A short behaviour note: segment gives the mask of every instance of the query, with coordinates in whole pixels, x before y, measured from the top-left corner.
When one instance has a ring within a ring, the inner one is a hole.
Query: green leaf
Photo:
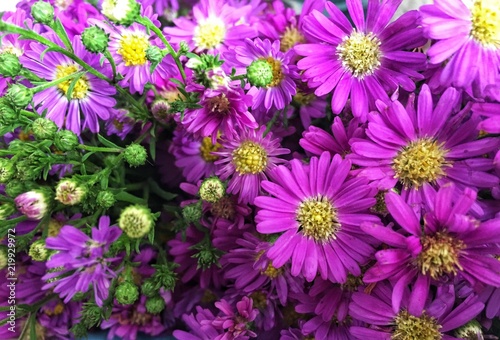
[[[89,152],[82,157],[82,162],[85,162],[88,158],[94,154],[94,152]]]
[[[103,190],[107,189],[108,187],[109,177],[107,176],[103,176],[101,179],[100,184]]]
[[[55,51],[59,50],[58,49],[54,47],[50,47],[46,49],[40,54],[40,61],[43,62],[44,57],[47,52]]]
[[[86,74],[87,73],[80,73],[74,78],[70,84],[70,85],[66,93],[66,96],[68,100],[71,100],[72,93],[78,81],[82,76]]]
[[[115,148],[120,149],[122,148],[108,140],[99,134],[97,136],[99,141],[105,146],[111,148]]]
[[[175,78],[170,78],[169,80],[174,83],[182,87],[184,87],[184,84],[179,80]]]
[[[54,30],[61,39],[65,46],[69,51],[73,51],[73,47],[70,41],[66,31],[59,18],[55,20]]]

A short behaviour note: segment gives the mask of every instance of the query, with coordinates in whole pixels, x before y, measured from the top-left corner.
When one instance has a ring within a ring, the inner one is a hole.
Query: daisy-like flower
[[[196,314],[192,313],[188,315],[187,314],[183,315],[182,319],[187,326],[191,332],[187,332],[182,330],[175,330],[173,334],[177,340],[212,340],[220,337],[223,332],[223,329],[217,329],[211,324],[215,319],[214,313],[208,309],[204,309],[198,305],[196,308]]]
[[[244,74],[246,69],[246,71],[249,82],[253,85],[247,93],[253,97],[253,102],[252,109],[257,109],[262,106],[268,111],[272,108],[280,110],[285,108],[285,106],[291,103],[293,97],[296,93],[296,85],[294,79],[298,78],[295,65],[291,64],[293,55],[291,52],[284,53],[280,51],[280,42],[257,38],[253,40],[246,39],[243,46],[238,46],[223,55],[227,63],[227,67],[232,67],[236,68],[238,74]]]
[[[447,1],[437,1],[433,4],[421,6],[422,25],[426,37],[437,41],[427,51],[432,64],[446,63],[440,77],[440,82],[444,85],[466,88],[470,86],[481,95],[487,86],[495,83],[500,67],[500,8],[497,0],[463,0]]]
[[[212,323],[215,328],[224,329],[225,334],[217,337],[213,340],[238,339],[247,339],[250,337],[254,338],[258,335],[252,331],[249,324],[254,321],[258,314],[257,310],[253,308],[253,300],[245,296],[241,300],[236,303],[236,312],[233,308],[227,301],[223,299],[215,303],[215,306],[219,309],[221,313]]]
[[[264,126],[255,130],[245,130],[231,139],[221,139],[222,150],[213,153],[221,158],[214,163],[219,166],[216,173],[222,181],[229,179],[227,190],[228,193],[239,194],[238,201],[242,203],[253,203],[253,201],[260,191],[260,183],[267,178],[267,174],[278,164],[286,161],[276,156],[287,154],[291,151],[280,147],[279,139],[273,138],[272,133],[262,136],[267,128]]]
[[[117,258],[106,258],[105,256],[111,244],[116,241],[121,234],[120,228],[110,225],[110,219],[106,216],[101,216],[98,228],[92,228],[92,238],[73,226],[64,226],[56,237],[50,237],[46,239],[46,248],[58,251],[46,262],[48,272],[43,278],[47,283],[42,289],[54,288],[54,292],[59,294],[64,299],[64,303],[68,303],[75,294],[79,292],[84,293],[88,291],[89,287],[93,287],[96,304],[101,306],[108,296],[111,281],[116,275],[109,265]]]
[[[451,340],[456,338],[446,334],[465,324],[476,317],[484,308],[484,304],[479,301],[477,296],[471,295],[455,307],[455,291],[453,286],[447,286],[439,287],[435,298],[426,303],[427,296],[422,296],[422,304],[412,303],[406,294],[400,308],[394,310],[391,305],[391,288],[390,284],[385,283],[377,285],[371,294],[357,292],[353,294],[353,300],[349,307],[350,316],[371,325],[367,327],[352,326],[350,330],[352,336],[356,339],[437,339]]]
[[[119,83],[123,86],[129,85],[129,89],[133,93],[137,92],[142,94],[144,90],[144,85],[149,82],[155,83],[157,78],[168,79],[177,73],[171,56],[166,56],[156,67],[151,74],[151,62],[148,58],[148,49],[151,47],[161,47],[159,43],[151,37],[146,28],[139,24],[135,23],[128,27],[118,26],[110,27],[97,22],[95,23],[100,26],[110,34],[109,49],[116,63],[117,71],[125,78]],[[143,16],[148,17],[155,21],[156,15],[153,15],[151,6],[143,12]]]
[[[260,208],[256,216],[257,231],[264,234],[282,233],[267,253],[275,268],[280,268],[291,259],[291,275],[297,276],[302,273],[307,281],[311,282],[319,272],[322,278],[341,283],[346,283],[348,272],[358,277],[361,273],[360,265],[367,261],[374,251],[371,245],[374,239],[360,231],[359,224],[363,221],[378,221],[377,217],[368,213],[368,209],[376,203],[374,190],[368,186],[368,181],[363,177],[349,178],[351,163],[337,155],[332,158],[328,152],[324,152],[319,158],[312,156],[309,167],[297,159],[290,161],[291,171],[286,166],[278,166],[272,173],[272,181],[262,181],[262,188],[274,197],[260,196],[255,199],[255,205]]]
[[[360,174],[378,182],[379,188],[387,190],[397,186],[410,204],[420,205],[424,200],[429,187],[439,187],[449,182],[455,182],[459,187],[488,188],[496,186],[499,182],[498,177],[487,172],[493,169],[493,160],[482,156],[498,149],[500,140],[493,138],[477,139],[479,133],[476,128],[480,120],[477,116],[465,119],[470,111],[467,107],[456,115],[451,114],[460,97],[456,90],[452,88],[446,90],[435,107],[428,86],[424,85],[418,97],[418,104],[415,109],[411,104],[406,109],[397,101],[387,106],[378,102],[380,112],[370,114],[366,134],[369,140],[353,140],[352,147],[353,154],[348,157],[362,169]]]
[[[71,92],[68,93],[73,80],[69,79],[55,86],[35,94],[33,100],[39,113],[47,110],[46,118],[53,120],[60,128],[65,128],[79,134],[86,128],[95,133],[99,131],[99,119],[106,121],[109,117],[109,112],[117,102],[112,97],[116,92],[115,88],[105,81],[85,72],[76,82]],[[32,43],[30,51],[26,51],[21,61],[24,66],[38,76],[49,81],[57,80],[75,73],[82,71],[81,67],[68,57],[55,52],[46,52],[42,62],[39,56],[47,49],[44,45]],[[101,65],[99,56],[86,51],[79,36],[74,36],[72,43],[75,55],[100,72],[110,76],[109,64]],[[54,35],[50,34],[47,38],[57,44],[62,44]]]
[[[302,282],[296,278],[291,277],[288,268],[283,267],[278,269],[273,266],[266,253],[270,247],[269,243],[261,240],[249,233],[245,233],[240,239],[236,240],[236,247],[221,257],[221,263],[224,267],[225,275],[226,278],[235,280],[235,288],[246,293],[251,293],[260,290],[265,290],[273,295],[277,295],[281,304],[286,305],[288,298],[288,293],[291,291],[296,293],[302,291]]]
[[[217,89],[206,89],[201,96],[199,104],[204,107],[197,109],[190,109],[186,110],[182,124],[188,132],[201,135],[203,137],[212,137],[212,144],[216,144],[218,133],[229,137],[237,133],[241,130],[250,129],[255,129],[259,126],[248,109],[252,104],[252,97],[245,94],[241,88],[236,88],[220,87]]]
[[[314,126],[310,126],[307,130],[303,132],[302,137],[299,142],[301,147],[312,155],[319,156],[325,151],[329,151],[332,155],[339,154],[343,156],[351,152],[351,148],[349,141],[353,138],[364,138],[364,130],[357,119],[350,120],[346,128],[340,117],[335,117],[331,128],[332,134],[330,134],[318,127]]]
[[[364,223],[361,227],[365,232],[385,243],[388,247],[379,251],[374,255],[378,262],[366,272],[363,279],[368,283],[379,282],[385,279],[393,280],[395,284],[392,297],[392,302],[395,309],[399,308],[400,303],[403,298],[404,287],[413,282],[414,286],[410,298],[415,303],[425,301],[432,280],[449,281],[449,278],[459,274],[473,285],[480,282],[500,288],[500,262],[494,257],[500,255],[498,228],[499,218],[486,221],[481,223],[467,215],[476,199],[476,193],[468,188],[462,194],[450,183],[428,197],[432,204],[426,208],[428,212],[423,216],[423,227],[421,223],[421,216],[416,215],[411,206],[404,202],[403,198],[394,192],[386,193],[385,200],[388,211],[402,229],[398,231],[376,224]]]
[[[37,322],[39,323],[39,327],[37,327],[37,336],[42,339],[46,338],[55,339],[59,339],[61,340],[70,338],[70,330],[73,325],[77,323],[77,319],[81,311],[81,303],[71,301],[67,304],[65,304],[59,299],[53,299],[43,306],[41,307],[37,317]]]
[[[185,18],[174,19],[173,21],[176,27],[166,27],[164,30],[172,43],[179,43],[182,41],[186,41],[190,48],[198,52],[206,51],[214,55],[223,52],[230,46],[241,45],[241,41],[246,38],[252,38],[257,35],[257,31],[249,25],[245,24],[245,19],[253,8],[249,5],[237,8],[229,5],[223,0],[201,0],[198,4],[193,7],[193,20],[189,20]]]
[[[304,70],[302,77],[315,92],[318,97],[333,92],[332,101],[332,111],[337,114],[341,112],[350,97],[354,116],[365,120],[370,108],[374,108],[375,100],[390,101],[387,92],[393,93],[400,86],[409,92],[416,88],[412,79],[423,79],[417,71],[424,68],[426,60],[425,54],[408,51],[414,48],[424,45],[426,41],[422,36],[421,30],[418,26],[419,15],[416,11],[408,12],[389,25],[389,22],[401,1],[371,2],[365,19],[361,0],[346,0],[347,6],[355,27],[351,26],[350,22],[338,8],[330,2],[325,3],[329,18],[316,10],[304,18],[303,30],[308,38],[320,43],[296,45],[294,49],[296,53],[304,57],[296,64],[300,70]]]
[[[215,173],[216,167],[214,163],[220,157],[212,153],[221,149],[221,144],[217,143],[213,144],[211,137],[198,137],[188,132],[184,128],[179,128],[174,131],[172,143],[169,148],[169,152],[175,156],[175,166],[181,169],[183,175],[187,181],[194,183],[203,178],[209,177]]]
[[[273,40],[280,40],[280,45],[281,51],[285,52],[291,49],[298,43],[305,43],[306,39],[302,31],[303,19],[305,17],[314,10],[322,11],[326,0],[305,0],[299,15],[296,14],[294,9],[286,6],[282,1],[273,1],[272,6],[272,11],[268,11],[265,16],[258,24],[260,33],[266,38]]]

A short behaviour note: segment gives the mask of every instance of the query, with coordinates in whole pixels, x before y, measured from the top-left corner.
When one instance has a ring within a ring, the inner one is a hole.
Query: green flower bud
[[[139,291],[137,286],[131,282],[127,281],[125,281],[118,286],[115,292],[115,297],[120,304],[124,305],[128,305],[132,304],[138,299],[139,295]]]
[[[19,58],[15,55],[11,53],[5,52],[0,54],[0,74],[4,76],[5,77],[14,77],[18,75],[22,68],[22,66],[19,61]]]
[[[96,201],[99,207],[106,209],[110,208],[114,205],[116,201],[115,197],[113,193],[109,191],[100,191],[97,196]]]
[[[10,159],[6,158],[0,158],[0,183],[6,183],[12,179],[12,178],[15,174],[15,168],[14,164]]]
[[[151,279],[147,279],[142,285],[141,290],[142,294],[148,297],[151,297],[157,294],[158,294],[158,289],[155,284]]]
[[[173,269],[177,265],[170,263],[159,265],[153,265],[156,271],[152,278],[159,286],[167,290],[173,290],[175,286],[177,276]]]
[[[41,262],[46,260],[49,256],[49,252],[46,247],[45,242],[42,240],[38,240],[31,244],[31,245],[29,249],[29,256],[35,261]]]
[[[202,209],[201,204],[197,203],[193,204],[191,204],[183,208],[182,213],[184,220],[189,223],[199,221],[202,215]]]
[[[101,322],[104,318],[103,309],[94,303],[88,302],[84,303],[81,312],[81,317],[80,319],[82,324],[88,329],[92,328],[92,327],[100,325]]]
[[[201,185],[199,190],[199,194],[202,200],[212,203],[218,202],[221,198],[225,196],[226,188],[223,182],[217,177],[211,177],[204,180]]]
[[[66,151],[70,151],[76,148],[79,144],[78,137],[76,134],[69,130],[60,130],[55,133],[54,140],[54,144],[58,150],[65,152]]]
[[[38,22],[46,25],[50,25],[53,21],[54,17],[54,9],[50,3],[42,1],[37,1],[39,2],[34,3],[31,8],[31,13],[34,19]]]
[[[16,209],[14,204],[10,203],[4,203],[0,205],[0,221],[4,221],[6,220],[16,212]]]
[[[160,63],[164,56],[160,48],[156,46],[152,45],[151,45],[147,48],[146,53],[146,58],[150,61],[154,63]]]
[[[16,163],[15,168],[16,166],[16,176],[19,180],[26,181],[32,181],[36,180],[39,176],[40,172],[39,170],[34,168],[32,162],[29,158],[25,158],[27,159],[22,159]]]
[[[31,220],[40,220],[47,215],[50,211],[53,201],[52,193],[49,189],[45,188],[39,188],[21,194],[16,197],[14,201],[16,205],[17,210]]]
[[[264,60],[254,60],[247,68],[247,78],[251,85],[259,87],[264,87],[268,85],[272,82],[273,78],[273,73],[272,68],[270,64]]]
[[[472,320],[455,330],[455,335],[456,337],[461,339],[470,340],[483,339],[483,334],[481,324],[476,320]]]
[[[87,192],[86,187],[82,185],[75,180],[71,179],[63,179],[57,184],[56,190],[55,199],[61,203],[65,205],[69,205],[70,206],[75,205],[80,203],[85,196]]]
[[[9,101],[10,100],[5,97],[1,97],[3,98],[0,98],[0,123],[2,124],[9,125],[17,121],[18,117],[18,113],[16,111],[12,106]]]
[[[35,120],[32,125],[32,132],[36,139],[41,140],[48,139],[52,139],[57,131],[58,129],[57,125],[51,120],[49,119],[40,117]]]
[[[133,143],[128,146],[127,146],[123,153],[125,161],[131,166],[134,167],[140,166],[145,164],[147,158],[147,154],[146,150],[142,145]]]
[[[165,309],[165,302],[163,298],[159,295],[152,297],[148,298],[145,305],[146,307],[147,312],[153,314],[158,314]]]
[[[124,26],[129,26],[136,21],[140,14],[140,6],[136,0],[104,0],[102,4],[102,14],[114,22]]]
[[[179,45],[179,49],[178,53],[181,55],[184,55],[188,53],[190,49],[189,46],[186,41],[181,41]]]
[[[129,206],[122,210],[118,222],[119,227],[123,230],[128,237],[133,238],[140,238],[146,235],[153,228],[154,224],[154,219],[150,209],[144,206],[138,205]]]
[[[151,112],[154,118],[158,121],[162,123],[167,123],[174,115],[169,112],[170,106],[170,102],[169,104],[168,100],[162,99],[156,99],[151,105]]]
[[[25,86],[20,84],[14,84],[7,90],[6,97],[14,107],[21,108],[25,108],[31,101],[33,97],[33,91]]]
[[[109,35],[104,30],[97,26],[92,26],[87,28],[82,32],[81,39],[83,44],[88,51],[94,53],[101,53],[105,52],[108,47],[109,41]]]
[[[77,302],[82,301],[87,298],[86,294],[81,292],[77,292],[71,299],[73,301]]]
[[[15,179],[10,181],[6,184],[5,191],[10,197],[16,197],[30,189],[25,185],[25,181],[23,181]]]
[[[199,252],[193,255],[192,257],[197,259],[198,264],[196,268],[205,270],[211,267],[212,265],[217,264],[219,259],[221,255],[221,252],[210,244],[205,244],[202,241],[201,245],[199,244],[194,247],[195,249],[199,249]]]

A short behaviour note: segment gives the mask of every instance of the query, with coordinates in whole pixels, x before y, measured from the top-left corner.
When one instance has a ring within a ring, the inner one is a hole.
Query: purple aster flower
[[[64,340],[72,337],[69,329],[76,323],[81,310],[81,304],[76,302],[71,301],[65,305],[60,299],[54,299],[49,301],[41,307],[38,313],[37,318],[40,327],[37,327],[37,336],[42,339],[46,338]]]
[[[258,314],[257,310],[253,308],[253,300],[245,296],[241,300],[236,303],[236,312],[233,308],[227,301],[223,299],[215,303],[215,306],[220,310],[221,314],[215,318],[212,324],[216,329],[222,329],[224,333],[213,340],[240,339],[247,339],[250,337],[257,337],[257,334],[250,330],[249,323],[253,322]]]
[[[154,12],[170,21],[177,17],[178,12],[179,8],[179,4],[178,0],[140,0],[139,2],[142,4],[143,8],[147,8],[149,6],[153,6]]]
[[[416,215],[412,207],[394,192],[386,193],[385,200],[387,209],[402,230],[397,230],[377,224],[364,223],[361,227],[365,232],[385,243],[388,247],[379,251],[374,255],[378,262],[365,273],[364,281],[368,283],[379,282],[385,279],[392,280],[395,284],[392,294],[393,308],[398,309],[403,296],[404,289],[409,283],[414,283],[410,301],[423,303],[429,291],[431,280],[448,281],[450,277],[459,274],[473,285],[480,282],[500,288],[500,262],[494,257],[500,254],[498,228],[499,218],[481,223],[467,215],[476,199],[476,193],[470,189],[460,192],[450,183],[428,197],[430,203],[424,216]],[[420,223],[423,216],[423,227]]]
[[[231,46],[241,45],[242,40],[246,38],[252,38],[257,35],[257,31],[245,22],[252,8],[249,5],[238,8],[230,6],[222,0],[201,0],[198,4],[193,7],[193,19],[180,18],[172,20],[177,27],[168,27],[164,28],[164,32],[168,35],[170,41],[177,44],[183,41],[187,42],[190,48],[198,52],[206,51],[211,54],[221,53]]]
[[[278,166],[272,173],[272,181],[262,181],[262,188],[274,197],[260,196],[255,199],[255,205],[260,208],[256,216],[257,231],[264,234],[284,233],[279,236],[267,254],[276,268],[280,268],[291,259],[291,275],[296,276],[302,273],[307,281],[311,282],[319,272],[322,278],[335,282],[346,283],[348,272],[358,277],[361,273],[360,264],[364,264],[374,252],[371,244],[374,240],[369,236],[364,234],[358,226],[364,221],[379,221],[377,217],[368,213],[368,209],[375,204],[374,191],[363,177],[349,178],[351,164],[349,160],[343,160],[339,154],[332,158],[328,152],[324,152],[319,158],[312,157],[309,166],[298,160],[291,160],[291,172],[286,166]]]
[[[193,313],[189,315],[185,314],[182,319],[190,330],[190,333],[185,331],[179,330],[175,330],[173,334],[177,340],[213,340],[220,337],[223,332],[223,329],[217,329],[211,324],[215,319],[214,314],[210,310],[201,308],[199,305],[195,308],[197,312],[195,316]]]
[[[234,249],[232,249],[226,254],[221,257],[221,263],[224,267],[224,275],[227,279],[231,279],[235,280],[235,288],[245,293],[251,293],[260,290],[267,290],[268,294],[277,295],[281,304],[286,305],[288,298],[288,293],[291,291],[296,293],[302,291],[302,281],[295,278],[290,275],[289,268],[283,267],[278,269],[273,266],[266,253],[270,247],[269,243],[261,240],[249,233],[244,233],[242,238],[237,239]]]
[[[238,201],[242,203],[253,203],[253,201],[260,191],[260,183],[266,179],[270,171],[275,168],[277,164],[286,162],[276,157],[278,156],[288,154],[290,150],[280,147],[279,139],[273,137],[272,133],[264,134],[267,127],[263,126],[255,130],[245,130],[231,139],[227,138],[221,140],[222,149],[214,154],[221,158],[214,163],[219,166],[216,174],[223,180],[229,179],[227,190],[228,193],[239,194]]]
[[[315,156],[320,156],[325,151],[329,151],[332,155],[337,154],[344,156],[352,151],[349,142],[352,138],[361,138],[365,137],[364,130],[357,119],[350,120],[346,128],[340,117],[335,117],[331,127],[332,135],[323,130],[315,126],[309,126],[307,130],[303,132],[302,137],[299,142],[300,146],[309,153]]]
[[[55,11],[55,15],[62,23],[71,38],[76,35],[80,35],[83,31],[83,30],[89,26],[89,19],[105,20],[100,12],[91,4],[83,0],[55,0],[53,1]]]
[[[128,111],[124,109],[111,109],[110,112],[110,116],[106,124],[107,135],[116,135],[124,140],[127,135],[132,131],[135,126],[136,122],[128,115]]]
[[[350,97],[354,116],[365,121],[370,108],[374,108],[376,99],[389,103],[387,92],[393,93],[399,86],[408,91],[415,91],[415,84],[412,79],[423,79],[417,71],[425,68],[426,56],[421,53],[408,51],[425,44],[426,40],[422,36],[421,29],[418,25],[419,15],[416,11],[408,12],[389,25],[389,22],[402,1],[371,2],[365,19],[361,0],[346,0],[347,7],[355,26],[354,28],[342,12],[330,2],[325,3],[329,18],[316,10],[304,18],[303,30],[307,38],[319,41],[319,43],[298,45],[294,47],[296,53],[304,57],[297,64],[299,69],[305,71],[302,75],[303,80],[308,82],[309,87],[314,88],[316,96],[322,96],[333,91],[332,103],[332,111],[337,114],[341,112]]]
[[[188,132],[182,128],[177,128],[174,132],[172,143],[169,148],[169,152],[175,156],[175,166],[181,169],[183,175],[187,181],[194,183],[203,178],[209,177],[215,173],[216,169],[214,162],[218,160],[220,157],[212,153],[221,149],[221,144],[217,143],[213,144],[211,137],[206,137],[196,136]]]
[[[96,304],[102,307],[103,301],[107,299],[109,292],[110,282],[116,275],[110,266],[117,258],[106,258],[105,256],[110,246],[121,235],[121,231],[118,227],[110,226],[110,219],[106,216],[101,216],[98,228],[92,228],[92,238],[76,228],[68,225],[64,226],[56,237],[50,237],[46,239],[46,248],[58,251],[48,259],[46,264],[49,272],[42,278],[48,282],[42,289],[54,288],[54,292],[58,293],[66,304],[78,292],[85,293],[92,285]]]
[[[259,126],[250,112],[248,112],[248,107],[252,105],[252,96],[246,95],[241,88],[220,87],[216,89],[206,89],[201,96],[199,104],[204,107],[197,109],[189,109],[185,111],[185,115],[182,124],[188,132],[201,135],[203,137],[212,137],[212,144],[216,144],[218,133],[230,137],[242,130],[249,129],[254,129]]]
[[[462,190],[466,187],[479,188],[491,188],[499,183],[498,177],[489,173],[493,168],[493,160],[482,156],[498,149],[500,141],[494,138],[477,139],[478,135],[476,128],[480,120],[477,116],[467,117],[470,111],[468,107],[453,116],[452,112],[460,97],[456,90],[449,88],[441,97],[435,107],[428,86],[424,85],[418,97],[418,105],[414,109],[411,99],[406,109],[397,101],[387,106],[379,102],[379,112],[370,113],[366,134],[369,140],[352,140],[352,154],[348,156],[354,164],[361,168],[361,175],[377,182],[380,189],[391,189],[397,185],[408,202],[417,206],[424,202],[426,193],[430,187],[438,188],[452,181]]]
[[[86,128],[95,133],[99,131],[99,119],[105,120],[109,119],[109,111],[116,103],[112,97],[116,91],[108,82],[98,78],[92,74],[86,73],[77,80],[68,100],[68,93],[72,80],[70,79],[52,87],[35,94],[33,100],[39,112],[47,111],[46,117],[52,120],[61,128],[65,128],[78,134]],[[24,66],[38,76],[51,81],[82,71],[81,67],[69,58],[56,52],[46,52],[42,62],[39,56],[45,51],[46,46],[32,42],[30,51],[26,51],[21,60]],[[109,75],[110,68],[108,63],[101,65],[99,56],[86,51],[79,36],[74,36],[72,43],[75,55],[100,72]],[[47,38],[57,44],[62,45],[54,35],[50,34]]]
[[[281,1],[272,1],[272,10],[267,11],[264,17],[258,23],[260,33],[266,38],[273,40],[280,40],[280,45],[281,51],[285,52],[291,49],[297,44],[307,42],[302,30],[303,22],[304,24],[303,18],[305,17],[314,10],[323,11],[325,0],[305,0],[299,15],[296,15],[294,9],[285,6],[285,4]]]
[[[470,86],[481,95],[487,86],[495,83],[497,75],[500,69],[500,23],[498,19],[500,12],[498,4],[495,0],[480,0],[476,1],[460,0],[455,1],[443,0],[433,4],[421,6],[420,11],[422,17],[421,21],[425,36],[436,41],[430,48],[427,53],[432,64],[438,64],[446,62],[440,80],[443,85],[464,88]]]
[[[408,294],[404,294],[405,298],[402,303],[400,308],[394,309],[391,305],[391,288],[390,284],[385,283],[377,285],[370,295],[362,292],[354,292],[349,309],[350,315],[354,318],[365,322],[370,326],[366,327],[353,326],[350,330],[355,339],[442,339],[447,340],[458,339],[446,334],[473,319],[483,310],[484,304],[478,301],[478,297],[473,294],[455,307],[455,294],[454,287],[450,285],[437,288],[436,298],[427,302],[425,294],[421,297],[422,303],[415,303],[408,298]],[[405,293],[409,292],[405,286]]]
[[[500,133],[500,103],[477,103],[472,105],[472,111],[477,114],[485,118],[478,124],[477,128],[485,132],[490,133],[496,134]]]
[[[227,67],[235,67],[237,70],[237,74],[244,74],[246,68],[258,62],[265,62],[272,73],[272,77],[264,87],[252,86],[247,93],[253,97],[253,102],[252,109],[263,107],[268,111],[274,108],[278,110],[283,110],[292,100],[292,96],[296,95],[296,85],[294,79],[298,79],[298,74],[296,70],[296,66],[292,64],[293,53],[290,52],[284,53],[280,51],[280,42],[257,38],[253,40],[246,39],[244,45],[236,47],[223,55],[227,63]]]
[[[155,315],[147,312],[145,304],[146,302],[146,297],[142,295],[136,304],[129,305],[123,305],[115,304],[113,310],[109,319],[103,320],[100,327],[103,329],[110,329],[106,338],[111,339],[115,337],[125,340],[136,340],[138,337],[138,332],[141,332],[151,336],[158,336],[167,328],[163,323],[160,315]]]

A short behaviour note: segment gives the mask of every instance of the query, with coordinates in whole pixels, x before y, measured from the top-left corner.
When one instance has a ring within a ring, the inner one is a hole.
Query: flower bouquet
[[[306,0],[299,14],[281,1],[247,0],[21,0],[16,11],[3,13],[0,23],[0,339],[74,339],[106,330],[108,338],[137,339],[140,334],[184,340],[277,339],[387,339],[398,340],[499,339],[500,299],[500,6],[497,0],[439,0],[394,18],[401,0],[346,0],[346,13],[326,0]]]

